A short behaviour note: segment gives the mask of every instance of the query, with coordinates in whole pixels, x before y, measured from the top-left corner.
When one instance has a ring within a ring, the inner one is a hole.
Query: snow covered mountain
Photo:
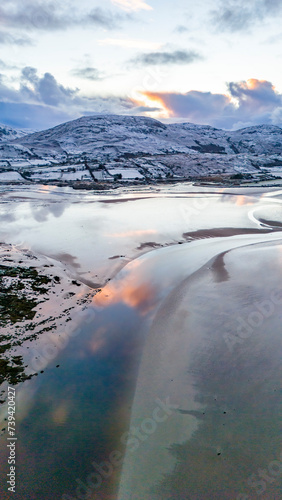
[[[2,124],[0,124],[0,143],[4,142],[11,141],[17,138],[20,138],[27,134],[28,133],[21,130],[15,129]]]
[[[234,154],[246,153],[255,154],[282,154],[282,129],[276,126],[262,125],[245,128],[235,131],[226,131],[207,126],[196,125],[189,123],[177,124],[169,125],[170,130],[179,135],[179,139],[184,141],[186,145],[195,150],[204,153],[211,152],[209,153]]]
[[[38,156],[56,156],[88,154],[109,157],[116,157],[126,153],[139,154],[183,153],[192,150],[203,153],[236,154],[243,153],[260,154],[264,153],[273,154],[282,153],[282,129],[275,126],[264,125],[242,129],[234,132],[225,131],[207,126],[196,125],[189,123],[165,125],[158,121],[150,118],[112,115],[99,115],[97,116],[84,117],[60,125],[48,130],[27,135],[16,139],[15,143],[20,144]],[[8,137],[9,143],[12,137]]]
[[[235,131],[226,131],[207,126],[196,125],[191,123],[165,124],[150,118],[137,116],[97,115],[84,117],[68,122],[47,130],[25,135],[5,127],[6,132],[0,133],[0,165],[18,170],[31,168],[34,174],[34,168],[49,165],[49,174],[53,166],[82,164],[86,161],[97,170],[97,166],[102,164],[110,178],[115,172],[122,174],[134,169],[131,176],[150,178],[174,176],[181,178],[223,173],[227,174],[246,173],[254,174],[261,170],[272,168],[282,172],[282,128],[274,126],[264,125],[250,127]]]
[[[55,127],[51,129],[26,136],[23,140],[16,140],[15,143],[20,144],[29,149],[31,153],[42,157],[46,156],[61,157],[84,155],[93,159],[97,158],[114,158],[126,154],[159,154],[167,152],[188,152],[189,148],[178,140],[178,134],[171,134],[169,128],[156,120],[144,117],[133,117],[109,115],[105,116],[84,117]]]

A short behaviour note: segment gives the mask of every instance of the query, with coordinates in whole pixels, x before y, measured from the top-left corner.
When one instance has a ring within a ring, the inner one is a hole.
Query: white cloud
[[[161,43],[152,42],[144,40],[128,39],[121,39],[105,38],[107,39],[103,39],[99,40],[99,45],[109,45],[122,47],[131,49],[154,50],[158,50],[162,47]]]
[[[152,10],[152,7],[142,0],[112,0],[112,3],[118,6],[124,10],[129,11],[148,10]]]
[[[23,128],[31,128],[44,129],[72,119],[77,118],[82,115],[103,114],[137,114],[138,108],[128,97],[102,96],[83,96],[78,89],[68,88],[59,83],[51,73],[45,73],[43,76],[39,75],[36,69],[31,67],[24,67],[21,72],[17,89],[12,85],[12,81],[5,80],[0,73],[0,114],[2,122],[14,127]],[[81,69],[87,79],[89,76],[96,77],[95,68],[86,67]]]

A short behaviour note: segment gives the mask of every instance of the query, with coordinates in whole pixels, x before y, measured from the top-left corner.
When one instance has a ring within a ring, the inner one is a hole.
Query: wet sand
[[[280,427],[281,405],[278,394],[279,381],[281,377],[281,320],[282,302],[281,267],[282,245],[281,233],[276,240],[257,244],[253,236],[240,241],[233,237],[233,245],[228,234],[229,250],[222,252],[201,267],[195,270],[172,290],[159,309],[146,340],[139,372],[131,418],[127,449],[118,498],[120,500],[218,499],[257,498],[258,493],[266,491],[263,498],[279,500],[281,492],[281,475],[276,472],[282,468],[280,455],[282,450]],[[277,467],[268,481],[259,483],[258,470],[267,468],[273,462]],[[159,401],[170,403],[160,412],[156,413]],[[220,241],[217,250],[227,245]],[[186,256],[192,254],[192,242]],[[165,420],[159,421],[160,413]]]

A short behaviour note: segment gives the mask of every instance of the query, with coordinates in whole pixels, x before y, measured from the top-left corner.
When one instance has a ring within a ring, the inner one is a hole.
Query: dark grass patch
[[[30,289],[31,292],[35,292],[39,294],[47,294],[49,290],[45,285],[52,283],[52,279],[44,275],[40,275],[34,267],[24,268],[18,266],[16,267],[11,267],[0,265],[0,326],[5,326],[9,323],[13,324],[25,320],[32,320],[37,312],[33,310],[39,302],[34,298],[29,298],[26,290]],[[8,284],[7,282],[7,278],[13,278]]]
[[[23,360],[22,356],[13,356],[10,360],[5,358],[0,358],[0,385],[5,381],[12,385],[15,385],[25,380],[31,379],[32,375],[25,375],[25,368],[23,364]]]
[[[34,299],[28,299],[24,296],[19,297],[18,295],[11,293],[7,292],[0,287],[0,326],[5,326],[9,322],[13,324],[20,321],[27,320],[25,319],[32,320],[37,312],[32,309],[39,303]]]
[[[46,285],[54,284],[59,281],[41,274],[33,267],[24,268],[26,267],[0,265],[0,327],[9,327],[11,324],[11,333],[0,334],[0,385],[5,381],[12,385],[15,385],[29,379],[34,375],[26,375],[22,356],[18,355],[12,355],[11,349],[22,345],[23,341],[30,340],[37,338],[38,334],[32,333],[37,324],[33,322],[36,312],[36,306],[43,300],[38,300],[38,296],[49,293],[49,289]],[[54,324],[42,330],[43,331],[48,331],[54,328]],[[27,320],[31,322],[27,325],[22,322]],[[43,325],[45,321],[39,323]]]

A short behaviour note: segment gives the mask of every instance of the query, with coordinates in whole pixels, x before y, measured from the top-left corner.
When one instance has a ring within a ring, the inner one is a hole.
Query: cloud
[[[135,114],[137,107],[133,101],[125,97],[92,97],[82,96],[78,89],[66,87],[59,83],[51,73],[46,73],[40,76],[35,68],[31,67],[24,67],[21,72],[19,82],[19,87],[15,88],[6,81],[4,76],[0,74],[0,111],[1,121],[13,127],[26,128],[33,128],[44,129],[58,124],[84,115],[103,114]]]
[[[58,83],[52,74],[46,72],[43,77],[39,77],[35,68],[30,67],[26,67],[22,70],[21,79],[21,86],[20,91],[23,96],[31,100],[53,106],[63,105],[67,105],[69,101],[74,99],[77,91],[63,86]]]
[[[85,19],[86,24],[93,24],[102,28],[110,29],[114,29],[119,27],[122,20],[126,18],[118,14],[114,14],[110,11],[98,7],[93,9],[90,13]],[[83,25],[83,21],[81,24]]]
[[[264,43],[273,44],[278,43],[276,42],[281,42],[282,38],[282,31],[281,33],[268,37],[264,42]]]
[[[151,112],[149,113],[156,112],[161,112],[162,110],[162,108],[158,107],[140,106],[139,106],[134,109],[134,111],[137,115],[138,114],[146,112],[146,113]]]
[[[227,96],[220,94],[213,94],[209,92],[191,91],[185,94],[175,93],[166,93],[146,92],[142,93],[154,103],[157,103],[167,110],[172,117],[188,117],[193,121],[197,122],[212,117],[218,113],[221,113],[229,103],[229,100]]]
[[[0,7],[0,13],[1,21],[5,26],[29,30],[39,29],[44,30],[55,30],[60,29],[70,23],[70,15],[64,16],[63,12],[58,9],[58,4],[49,2],[46,2],[26,0],[24,3],[17,0],[11,0],[11,2],[5,4]]]
[[[176,119],[228,129],[241,128],[245,126],[261,124],[269,124],[282,125],[282,96],[269,81],[253,79],[237,82],[228,82],[226,94],[203,92],[193,90],[184,94],[173,92],[143,92],[144,99],[140,98],[138,102],[126,97],[88,96],[81,95],[79,89],[67,87],[59,83],[51,73],[39,74],[35,68],[29,66],[22,69],[17,89],[0,73],[0,111],[1,121],[13,127],[44,129],[83,115],[104,114],[124,114],[136,115],[146,112],[164,112],[171,119]],[[89,66],[78,70],[88,76],[93,72],[94,78],[96,69]]]
[[[156,65],[181,64],[189,64],[197,60],[201,59],[201,56],[197,53],[193,51],[178,50],[173,52],[154,52],[141,54],[130,61],[133,64]]]
[[[23,103],[5,102],[0,99],[0,110],[1,122],[14,128],[40,130],[54,126],[72,119],[74,117],[69,113],[58,109],[50,108],[45,106],[32,104]]]
[[[89,67],[80,68],[74,69],[71,73],[75,76],[79,77],[80,78],[87,79],[93,81],[98,81],[103,79],[98,69],[89,66]]]
[[[9,64],[4,61],[1,58],[0,61],[0,69],[7,70],[12,70],[19,69],[18,66]]]
[[[182,25],[178,25],[174,30],[174,32],[181,34],[189,32],[189,30],[186,26]]]
[[[33,40],[29,37],[25,36],[14,36],[9,33],[5,31],[0,31],[0,44],[12,44],[16,45],[21,46],[33,45],[34,44]],[[1,12],[0,15],[1,17]]]
[[[275,89],[271,82],[263,80],[249,79],[248,81],[238,82],[230,82],[228,85],[228,89],[231,96],[237,99],[241,108],[249,109],[253,111],[254,107],[258,112],[269,108],[281,104],[281,95]]]
[[[62,2],[44,2],[41,0],[25,0],[25,3],[20,0],[10,0],[10,2],[2,2],[0,9],[0,23],[6,27],[29,31],[51,31],[64,30],[70,27],[80,26],[84,27],[93,25],[100,28],[113,29],[120,27],[122,21],[131,19],[130,14],[122,14],[111,12],[113,11],[97,7],[85,14],[79,14],[76,9],[67,9]]]
[[[152,7],[149,5],[143,0],[112,0],[112,3],[117,6],[127,11],[152,10]]]
[[[184,94],[169,92],[165,93],[151,92],[143,92],[145,98],[144,101],[148,106],[148,100],[152,103],[152,107],[158,105],[168,114],[170,118],[178,118],[187,119],[192,122],[202,124],[207,124],[218,127],[229,129],[258,124],[271,124],[282,125],[282,95],[275,88],[272,83],[264,80],[250,79],[250,80],[238,82],[230,82],[227,86],[228,90],[228,94],[214,94],[210,92],[190,91]]]
[[[247,2],[244,0],[220,0],[219,3],[218,8],[211,12],[212,23],[216,26],[217,29],[233,32],[242,31],[250,28],[258,22],[262,22],[265,18],[275,17],[281,14],[282,10],[282,0],[250,0]]]

